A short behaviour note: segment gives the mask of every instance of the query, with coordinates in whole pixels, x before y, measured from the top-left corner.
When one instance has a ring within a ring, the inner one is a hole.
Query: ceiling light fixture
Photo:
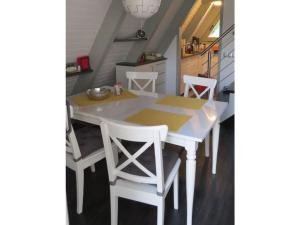
[[[124,8],[125,8],[126,12],[130,13],[133,16],[137,18],[144,19],[146,19],[150,17],[156,13],[159,9],[161,2],[161,0],[122,0]]]
[[[158,12],[161,2],[161,0],[122,0],[123,5],[127,13],[129,13],[133,16],[139,19],[141,19],[141,28],[137,31],[136,36],[138,38],[145,38],[146,34],[143,28],[145,20],[149,18]]]

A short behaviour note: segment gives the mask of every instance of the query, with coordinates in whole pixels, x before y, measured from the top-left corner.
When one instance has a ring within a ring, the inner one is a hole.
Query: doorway
[[[215,41],[220,36],[220,18],[222,1],[210,0],[196,0],[191,10],[179,28],[179,38],[180,56],[179,63],[180,67],[179,82],[178,86],[180,95],[183,95],[184,90],[183,75],[187,75],[207,77],[217,79],[219,67],[219,45],[215,44],[209,51],[211,55],[211,68],[208,72],[208,50],[206,53],[205,51],[209,45]]]

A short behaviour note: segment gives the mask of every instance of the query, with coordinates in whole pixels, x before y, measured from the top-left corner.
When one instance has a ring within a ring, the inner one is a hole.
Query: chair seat
[[[162,150],[163,160],[164,178],[165,182],[166,182],[170,174],[176,163],[179,158],[179,154],[175,151],[169,150],[166,148]],[[141,163],[143,165],[150,171],[154,174],[156,174],[155,159],[154,150],[154,146],[152,143],[152,146],[148,147],[151,149],[148,149],[137,158],[137,161]],[[130,154],[132,155],[144,145],[144,143],[136,142],[125,142],[124,145]],[[125,168],[121,171],[125,172],[140,176],[147,176],[146,174],[133,164],[132,163]],[[118,165],[122,164],[124,162],[128,159],[124,154],[121,154]]]
[[[81,154],[82,158],[84,158],[90,155],[91,154],[104,146],[103,143],[102,138],[101,131],[99,126],[87,123],[72,119],[71,122],[72,122],[72,126],[74,130],[77,140]]]

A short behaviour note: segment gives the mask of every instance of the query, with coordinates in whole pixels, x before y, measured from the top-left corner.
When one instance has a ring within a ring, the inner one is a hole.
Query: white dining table
[[[87,106],[77,106],[72,100],[72,96],[68,98],[72,106],[73,106],[74,114],[73,118],[82,121],[98,125],[100,124],[100,117],[119,121],[123,121],[128,117],[138,112],[143,109],[148,108],[168,112],[190,115],[192,117],[176,132],[169,131],[165,142],[184,147],[186,151],[186,188],[187,210],[187,225],[192,225],[192,218],[194,194],[196,167],[196,152],[198,148],[198,143],[203,142],[212,129],[212,173],[216,174],[218,148],[220,124],[220,118],[227,106],[227,102],[212,101],[208,101],[198,110],[176,107],[161,104],[157,104],[158,99],[165,97],[167,95],[159,94],[156,96],[139,96],[135,98],[117,101],[105,104],[95,104]]]

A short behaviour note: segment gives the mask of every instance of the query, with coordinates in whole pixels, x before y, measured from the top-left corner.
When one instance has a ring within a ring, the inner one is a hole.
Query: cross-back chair
[[[105,154],[101,134],[100,127],[98,126],[85,123],[74,124],[73,127],[71,119],[73,116],[73,109],[67,101],[66,109],[67,107],[66,120],[66,166],[76,172],[76,180],[77,202],[77,213],[80,214],[82,213],[83,204],[84,186],[84,171],[87,167],[91,167],[92,172],[95,172],[95,168],[94,164],[101,160],[105,158]]]
[[[128,89],[132,91],[137,91],[137,93],[143,93],[146,95],[151,95],[151,93],[155,93],[156,92],[155,85],[156,80],[158,76],[158,72],[126,72],[126,76],[128,80]],[[151,92],[150,92],[146,90],[150,85],[152,85],[151,90]],[[135,85],[138,89],[139,90],[134,90],[133,88]]]
[[[194,94],[195,94],[196,98],[201,98],[205,93],[209,91],[209,95],[208,99],[211,100],[213,99],[214,91],[214,90],[216,86],[217,80],[215,79],[200,77],[192,76],[188,75],[184,75],[183,78],[185,85],[184,97],[188,97],[189,95],[189,91],[191,88]],[[199,85],[207,87],[200,93],[195,89],[194,85]]]
[[[205,93],[209,91],[209,92],[208,100],[213,100],[214,90],[216,86],[217,80],[215,79],[201,77],[197,77],[188,75],[184,75],[183,78],[185,85],[184,97],[189,97],[189,93],[190,89],[191,88],[196,97],[200,99]],[[210,134],[209,133],[205,139],[205,156],[208,157],[209,157]],[[206,87],[201,93],[198,93],[194,86],[196,85],[200,85]]]
[[[105,149],[110,185],[111,211],[111,225],[117,225],[118,221],[118,197],[129,199],[157,206],[157,225],[163,225],[164,221],[164,216],[165,198],[173,182],[174,185],[174,208],[178,210],[178,171],[181,162],[176,152],[161,148],[161,141],[165,141],[168,130],[167,125],[155,126],[133,126],[126,124],[122,124],[102,119],[101,128]],[[121,152],[118,163],[115,159],[113,147],[111,141],[119,148]],[[123,141],[139,143],[132,148],[123,146]]]

